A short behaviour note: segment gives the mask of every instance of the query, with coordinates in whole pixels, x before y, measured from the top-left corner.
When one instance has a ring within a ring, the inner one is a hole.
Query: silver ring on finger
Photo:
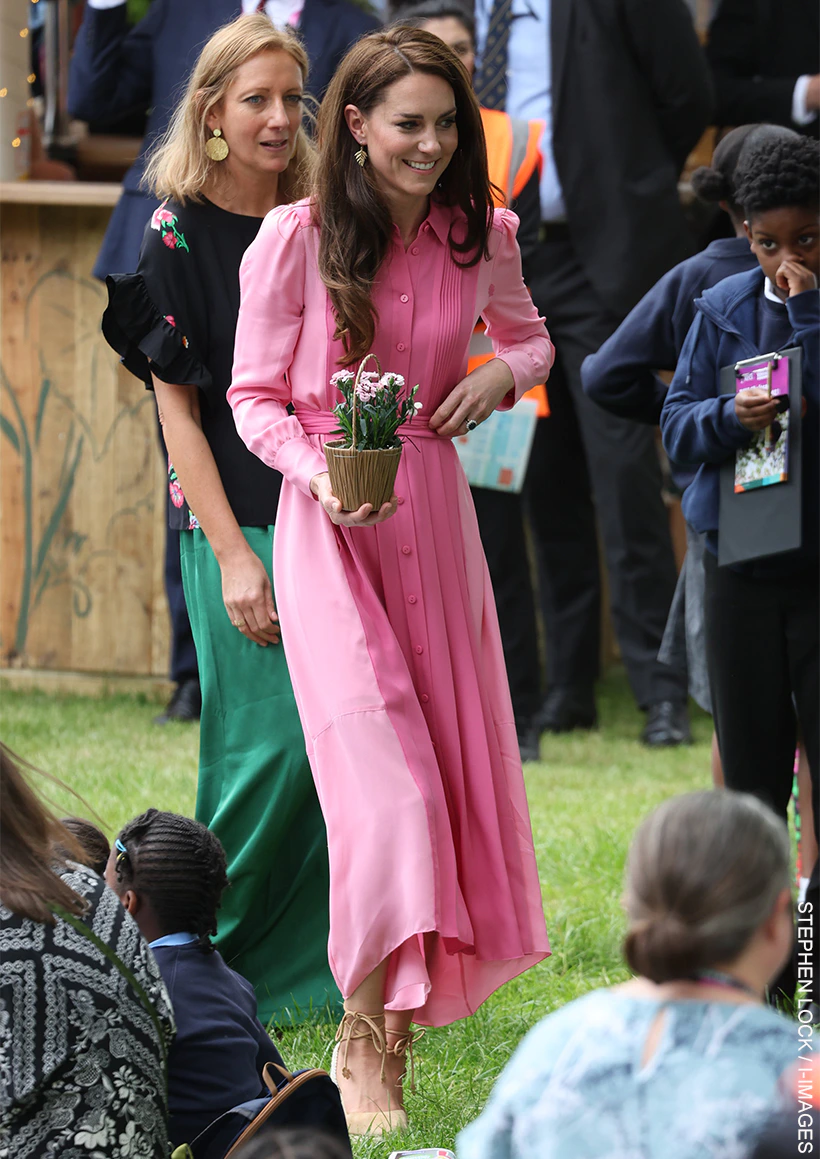
[[[469,433],[476,429],[479,424],[476,420],[470,418],[467,419],[465,424],[467,432]]]

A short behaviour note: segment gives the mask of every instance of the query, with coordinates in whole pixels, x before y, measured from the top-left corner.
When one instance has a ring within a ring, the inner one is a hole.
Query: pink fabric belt
[[[338,429],[338,420],[333,412],[310,409],[295,409],[294,414],[307,435],[322,435],[331,434]],[[444,441],[443,437],[439,435],[427,425],[428,417],[419,417],[399,427],[398,435],[411,439],[420,438],[434,438],[440,441]]]

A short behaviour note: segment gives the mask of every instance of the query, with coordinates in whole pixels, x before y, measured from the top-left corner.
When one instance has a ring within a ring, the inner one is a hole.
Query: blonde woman
[[[149,159],[145,181],[162,202],[147,225],[137,274],[108,277],[110,302],[102,323],[105,335],[129,369],[155,391],[169,457],[169,485],[176,526],[180,528],[183,580],[195,640],[203,690],[197,817],[216,833],[226,850],[230,885],[220,910],[217,945],[228,962],[254,983],[261,1019],[299,1019],[301,1012],[339,998],[327,964],[328,874],[325,830],[310,771],[279,632],[271,579],[272,542],[281,477],[248,451],[237,434],[226,394],[230,381],[239,297],[239,265],[270,209],[303,196],[313,154],[302,127],[307,58],[297,38],[255,14],[227,24],[206,43],[169,128]]]

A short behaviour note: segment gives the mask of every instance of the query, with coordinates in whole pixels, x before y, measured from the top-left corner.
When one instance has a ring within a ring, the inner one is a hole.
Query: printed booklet
[[[736,453],[734,491],[741,492],[785,482],[788,478],[789,406],[789,359],[775,353],[740,362],[736,366],[736,392],[756,387],[767,390],[770,397],[778,399],[778,410],[774,420],[766,429],[755,434],[749,445]]]

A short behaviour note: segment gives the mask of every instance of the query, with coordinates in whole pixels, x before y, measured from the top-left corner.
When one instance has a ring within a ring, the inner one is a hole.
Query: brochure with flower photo
[[[773,354],[739,363],[736,367],[736,393],[751,388],[765,389],[772,398],[778,400],[777,414],[771,424],[764,430],[755,434],[748,446],[736,453],[734,491],[738,493],[784,482],[788,479],[789,408],[789,359]]]

